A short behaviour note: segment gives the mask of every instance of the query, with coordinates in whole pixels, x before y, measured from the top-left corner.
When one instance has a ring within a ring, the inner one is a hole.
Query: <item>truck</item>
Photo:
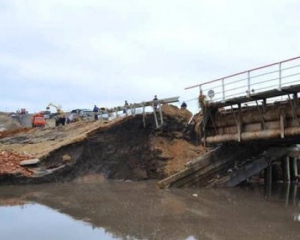
[[[37,113],[33,115],[32,117],[32,121],[31,121],[33,129],[35,127],[44,127],[46,125],[46,121],[42,113]]]

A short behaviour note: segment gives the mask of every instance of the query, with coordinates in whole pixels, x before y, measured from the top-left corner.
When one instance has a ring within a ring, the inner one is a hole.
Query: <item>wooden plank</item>
[[[207,153],[200,157],[193,160],[190,166],[189,166],[180,172],[177,173],[169,177],[158,182],[158,186],[161,188],[167,187],[172,183],[184,177],[189,175],[210,164],[210,160],[213,154],[219,150],[220,149],[219,147]]]

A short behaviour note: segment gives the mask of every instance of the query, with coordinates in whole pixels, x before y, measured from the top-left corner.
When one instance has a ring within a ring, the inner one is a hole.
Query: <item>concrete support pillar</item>
[[[283,115],[280,115],[280,132],[281,138],[282,138],[286,137],[284,135],[285,123],[285,119]]]
[[[287,155],[287,157],[284,157],[282,161],[283,161],[283,165],[284,181],[285,183],[289,183],[291,179],[290,176],[290,159]]]
[[[265,180],[265,185],[267,192],[267,193],[269,197],[271,196],[272,188],[272,165],[270,165],[266,168],[265,168],[264,172]]]
[[[272,165],[270,165],[266,168],[267,174],[267,184],[271,185],[272,183]]]
[[[292,169],[292,181],[297,182],[298,180],[298,158],[295,157],[291,159]]]
[[[293,205],[296,206],[297,206],[298,203],[297,194],[298,185],[294,184],[293,187]]]
[[[288,206],[289,204],[290,189],[290,183],[286,183],[284,184],[285,196],[285,206]]]

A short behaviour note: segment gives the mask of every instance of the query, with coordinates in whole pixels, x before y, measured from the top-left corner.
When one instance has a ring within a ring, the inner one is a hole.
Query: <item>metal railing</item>
[[[168,104],[170,103],[179,102],[179,96],[175,97],[166,98],[155,100],[145,101],[137,103],[129,103],[128,106],[119,106],[110,108],[106,108],[100,109],[99,113],[101,118],[102,115],[107,115],[113,117],[117,117],[121,114],[119,112],[124,113],[124,109],[126,114],[127,115],[134,115],[137,113],[145,113],[147,107],[151,107],[151,111],[153,111],[154,104],[155,105]]]
[[[189,89],[199,87],[199,91],[212,99],[210,100],[223,102],[227,99],[235,98],[239,97],[248,96],[252,94],[266,91],[276,89],[280,91],[285,87],[292,86],[300,83],[300,56],[294,58],[252,69],[227,76],[210,81],[200,84],[185,88],[186,90]]]

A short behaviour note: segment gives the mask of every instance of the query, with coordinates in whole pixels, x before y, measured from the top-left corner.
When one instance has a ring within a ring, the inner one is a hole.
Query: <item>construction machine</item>
[[[65,112],[61,109],[62,108],[58,106],[51,103],[45,108],[48,110],[49,110],[51,106],[55,108],[56,109],[56,113],[54,115],[55,121],[55,125],[58,126],[61,124],[61,125],[65,125],[66,121],[66,116]]]
[[[32,118],[32,122],[31,120],[32,126],[33,127],[44,127],[46,125],[46,121],[42,113],[37,113],[33,115]]]

